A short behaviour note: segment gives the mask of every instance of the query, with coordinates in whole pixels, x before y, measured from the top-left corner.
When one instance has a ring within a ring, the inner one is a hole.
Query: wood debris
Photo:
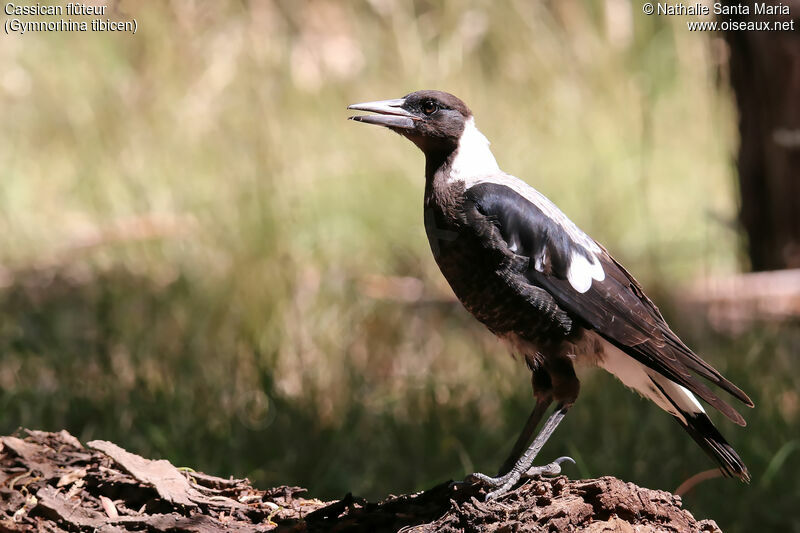
[[[91,441],[85,447],[65,431],[57,433],[27,431],[25,436],[0,437],[0,532],[23,531],[123,533],[129,531],[168,532],[277,532],[308,533],[326,531],[349,532],[476,532],[480,531],[661,532],[719,532],[713,521],[697,521],[682,507],[678,495],[643,488],[609,477],[591,480],[569,481],[564,476],[530,481],[492,502],[483,502],[484,492],[480,487],[446,482],[419,493],[390,497],[376,504],[350,495],[331,503],[302,497],[305,489],[283,486],[265,490],[255,489],[247,480],[222,478],[177,468],[165,460],[147,460],[107,441]]]

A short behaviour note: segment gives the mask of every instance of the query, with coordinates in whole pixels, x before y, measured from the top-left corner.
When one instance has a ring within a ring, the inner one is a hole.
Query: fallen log
[[[698,279],[681,294],[679,301],[690,313],[706,317],[713,328],[720,332],[736,334],[741,333],[759,323],[780,323],[800,320],[800,268],[787,270],[747,273]]]
[[[85,446],[67,432],[52,433],[26,430],[24,435],[0,437],[0,531],[90,531],[104,533],[133,531],[206,533],[220,531],[244,532],[391,531],[415,532],[510,531],[651,532],[719,532],[713,520],[698,521],[681,506],[680,497],[666,492],[647,489],[611,477],[572,481],[563,476],[530,481],[492,502],[483,502],[484,490],[473,485],[446,482],[420,493],[389,497],[377,504],[349,495],[333,503],[307,497],[303,488],[283,486],[264,490],[255,489],[246,479],[221,478],[174,466],[165,460],[147,460],[107,441],[90,441]]]

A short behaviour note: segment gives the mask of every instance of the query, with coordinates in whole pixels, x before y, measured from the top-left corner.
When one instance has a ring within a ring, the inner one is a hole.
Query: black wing
[[[747,395],[689,349],[669,327],[658,309],[644,293],[640,284],[598,244],[583,233],[543,197],[524,195],[506,184],[485,182],[473,186],[466,191],[465,211],[468,224],[480,233],[496,232],[495,238],[489,240],[506,246],[505,252],[529,258],[527,264],[520,273],[529,284],[546,290],[567,313],[579,320],[636,360],[693,392],[739,425],[746,425],[741,415],[713,392],[695,373],[709,380],[749,406],[754,405]]]

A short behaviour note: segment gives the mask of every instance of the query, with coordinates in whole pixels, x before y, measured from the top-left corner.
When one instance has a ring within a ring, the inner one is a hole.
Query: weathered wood
[[[86,449],[67,432],[53,433],[30,431],[27,437],[0,437],[0,476],[0,531],[79,531],[107,533],[134,531],[211,533],[216,531],[247,532],[387,531],[422,532],[490,531],[675,532],[720,531],[712,521],[696,521],[689,512],[682,509],[678,495],[641,488],[610,477],[591,480],[570,481],[563,477],[530,481],[493,502],[483,502],[484,490],[472,485],[444,483],[420,493],[390,497],[376,504],[348,495],[340,501],[328,502],[300,497],[304,489],[288,486],[259,491],[246,480],[228,479],[178,469],[168,462],[147,460],[106,441],[91,441]]]
[[[188,480],[169,462],[164,460],[152,461],[131,453],[108,441],[95,440],[87,443],[89,448],[101,451],[114,460],[117,464],[143,484],[154,487],[161,498],[173,504],[195,508],[196,504],[191,500],[191,495],[196,495],[197,491],[190,486]]]

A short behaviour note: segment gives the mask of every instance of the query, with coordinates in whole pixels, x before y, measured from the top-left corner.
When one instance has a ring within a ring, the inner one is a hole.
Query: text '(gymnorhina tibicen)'
[[[510,455],[496,478],[476,473],[470,477],[490,486],[489,500],[507,491],[522,478],[545,473],[558,473],[565,456],[544,467],[532,466],[535,457],[578,397],[579,383],[574,370],[575,363],[594,364],[608,370],[624,383],[672,415],[691,436],[719,464],[723,474],[749,481],[749,473],[744,463],[711,422],[696,395],[739,425],[746,425],[742,416],[707,386],[706,379],[752,408],[751,398],[694,353],[673,332],[635,278],[602,247],[567,218],[551,201],[520,179],[502,172],[489,148],[489,142],[476,127],[471,110],[458,98],[446,92],[426,90],[409,94],[404,98],[355,104],[348,108],[376,114],[349,117],[355,121],[387,127],[414,142],[426,157],[424,207],[426,232],[436,261],[460,302],[480,321],[524,359],[531,371],[536,404]],[[556,407],[529,446],[533,432],[553,402]]]

